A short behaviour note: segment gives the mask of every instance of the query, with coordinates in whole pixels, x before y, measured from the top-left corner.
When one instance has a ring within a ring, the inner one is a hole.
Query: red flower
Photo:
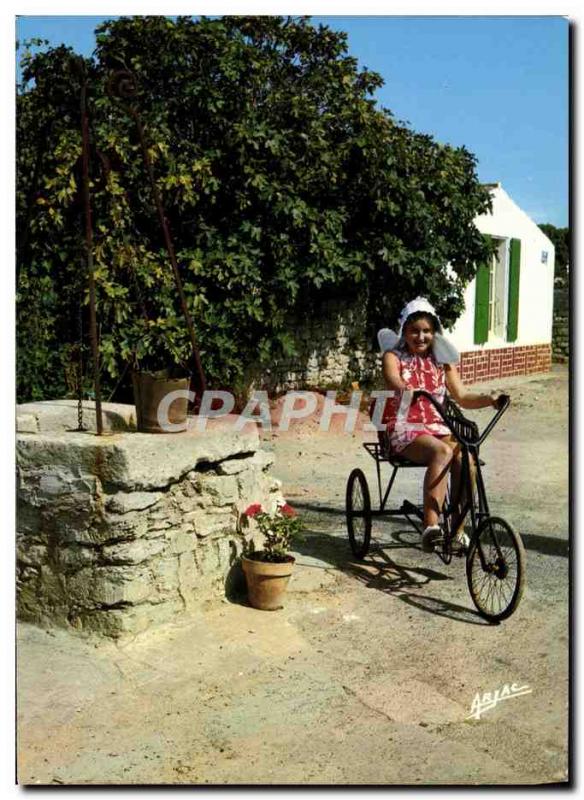
[[[261,504],[255,504],[251,505],[243,512],[245,516],[249,517],[253,517],[262,512],[262,508]]]
[[[295,511],[293,507],[286,503],[280,507],[280,511],[284,516],[289,517],[293,517],[297,516],[297,512]]]

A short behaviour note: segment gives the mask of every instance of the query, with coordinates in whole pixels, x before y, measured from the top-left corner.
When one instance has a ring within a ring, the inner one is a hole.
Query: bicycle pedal
[[[465,534],[462,540],[457,537],[452,538],[451,543],[451,550],[453,555],[461,557],[466,555],[468,551],[470,543],[470,538]]]
[[[444,534],[438,530],[432,529],[433,530],[426,529],[422,535],[422,550],[425,552],[434,552],[438,546],[442,545],[444,541]]]

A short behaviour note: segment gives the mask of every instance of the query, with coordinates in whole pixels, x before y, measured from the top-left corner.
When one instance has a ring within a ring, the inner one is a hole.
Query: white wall
[[[482,233],[500,237],[521,239],[520,284],[518,335],[516,342],[510,343],[502,338],[496,338],[491,335],[488,342],[483,345],[474,345],[475,281],[471,282],[465,292],[466,309],[448,336],[460,351],[477,350],[506,347],[512,344],[518,346],[550,343],[552,338],[554,266],[555,256],[554,246],[527,214],[521,210],[498,184],[493,190],[493,214],[480,215],[474,220],[477,227]],[[547,265],[541,262],[542,249],[548,252]]]

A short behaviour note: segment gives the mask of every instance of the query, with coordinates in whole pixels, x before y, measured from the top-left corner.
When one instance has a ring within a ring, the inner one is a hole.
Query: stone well
[[[147,434],[135,432],[134,406],[104,404],[104,437],[91,432],[77,432],[77,403],[64,400],[20,405],[17,409],[17,607],[19,618],[42,624],[57,624],[116,637],[170,620],[224,591],[244,543],[237,529],[237,514],[254,502],[272,508],[281,497],[279,482],[268,474],[274,457],[261,450],[257,428],[250,422],[239,432],[234,427],[239,417],[232,415],[207,421],[207,429],[174,434]],[[95,411],[86,403],[83,418],[94,425]]]

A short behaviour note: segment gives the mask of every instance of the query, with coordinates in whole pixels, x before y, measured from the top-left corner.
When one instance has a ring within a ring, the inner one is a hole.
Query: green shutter
[[[490,283],[490,270],[489,261],[478,265],[476,276],[475,313],[474,344],[482,344],[486,342],[488,338],[489,328],[489,305]],[[486,240],[490,240],[489,236],[485,235]]]
[[[519,288],[520,284],[520,273],[521,241],[518,239],[511,239],[510,248],[509,279],[508,311],[507,332],[507,340],[511,342],[515,341],[518,337]]]

